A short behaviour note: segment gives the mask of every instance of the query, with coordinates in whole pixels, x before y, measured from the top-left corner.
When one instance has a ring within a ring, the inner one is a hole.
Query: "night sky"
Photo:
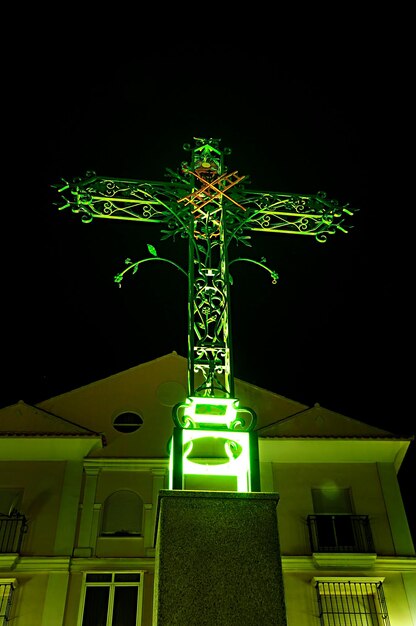
[[[159,226],[100,220],[84,226],[79,215],[57,210],[53,184],[93,171],[102,176],[166,182],[165,168],[177,169],[189,155],[181,147],[195,136],[221,138],[221,147],[233,150],[226,162],[229,169],[250,177],[252,190],[314,194],[324,190],[329,197],[358,210],[348,223],[353,227],[347,235],[339,232],[322,245],[310,237],[253,232],[251,249],[229,251],[266,261],[281,277],[275,286],[265,272],[247,264],[235,264],[231,303],[235,377],[308,405],[316,404],[407,437],[415,433],[410,369],[406,356],[413,334],[410,263],[411,248],[405,221],[410,199],[399,193],[399,175],[404,133],[411,127],[409,99],[396,59],[389,53],[329,54],[289,61],[281,51],[223,45],[214,58],[196,52],[192,46],[173,46],[162,55],[141,50],[124,58],[62,55],[57,65],[47,53],[30,58],[20,73],[12,72],[5,121],[7,129],[3,211],[2,261],[3,277],[3,372],[0,403],[2,407],[20,400],[35,403],[174,351],[187,357],[187,283],[181,274],[165,264],[149,263],[118,286],[113,279],[128,257],[135,261],[148,255],[147,244],[187,268],[187,242],[160,241]],[[411,516],[410,485],[415,469],[414,444],[399,475]]]

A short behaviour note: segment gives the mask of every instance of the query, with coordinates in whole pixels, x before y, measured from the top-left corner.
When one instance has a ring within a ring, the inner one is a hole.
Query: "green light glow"
[[[239,405],[239,401],[234,398],[189,397],[188,397],[185,402],[177,406],[178,425],[187,428],[208,428],[212,427],[217,428],[232,429],[241,424],[241,420],[237,416]]]
[[[194,489],[212,489],[214,485],[222,484],[222,490],[250,492],[258,479],[257,439],[253,431],[257,419],[254,411],[246,407],[240,407],[239,400],[235,398],[190,396],[182,403],[177,404],[173,410],[173,419],[176,426],[173,438],[170,443],[170,488],[191,488],[184,485],[192,484]]]
[[[206,481],[206,477],[234,477],[237,492],[247,492],[251,491],[250,472],[250,439],[251,433],[242,431],[233,431],[198,429],[187,428],[182,431],[182,479],[185,483],[188,477],[200,477],[202,486]],[[174,446],[170,444],[170,489],[173,489]],[[192,483],[197,485],[195,478]]]

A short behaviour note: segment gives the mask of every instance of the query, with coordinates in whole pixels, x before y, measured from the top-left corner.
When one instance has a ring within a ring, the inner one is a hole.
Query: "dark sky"
[[[88,169],[107,177],[166,181],[165,168],[176,169],[187,156],[181,146],[195,136],[221,138],[221,147],[231,147],[227,167],[251,178],[251,189],[313,194],[319,191],[358,210],[350,222],[353,227],[349,234],[337,233],[322,245],[307,237],[260,233],[253,235],[250,257],[266,257],[268,265],[277,270],[281,279],[273,286],[267,274],[248,265],[235,264],[231,303],[235,376],[310,406],[317,402],[329,409],[408,437],[415,433],[410,371],[406,356],[413,335],[410,260],[412,247],[405,222],[410,200],[399,193],[404,134],[411,130],[409,98],[403,77],[406,71],[390,51],[358,50],[354,56],[339,48],[318,56],[305,55],[298,61],[276,49],[225,45],[214,56],[197,51],[191,46],[172,46],[163,54],[141,50],[122,58],[67,54],[53,60],[46,52],[29,60],[21,72],[10,72],[10,96],[5,117],[7,154],[2,245],[4,366],[0,399],[2,407],[20,400],[34,403],[173,351],[187,356],[187,285],[183,277],[165,264],[150,264],[124,281],[121,289],[112,281],[128,257],[135,260],[147,255],[147,244],[186,267],[186,243],[159,240],[158,226],[100,220],[84,226],[78,215],[58,211],[54,203],[60,201],[50,186],[62,179],[83,176]],[[413,445],[399,477],[409,487],[416,458]]]

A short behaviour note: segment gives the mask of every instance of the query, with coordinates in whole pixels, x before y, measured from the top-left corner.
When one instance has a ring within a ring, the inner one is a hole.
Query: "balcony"
[[[351,567],[352,563],[357,567],[369,567],[374,563],[376,556],[368,515],[342,515],[320,514],[318,515],[308,515],[307,520],[311,550],[316,564],[322,567],[327,566]]]
[[[9,569],[13,564],[15,560],[20,553],[21,546],[24,534],[27,532],[27,521],[25,516],[17,511],[13,511],[10,515],[0,514],[0,569]]]
[[[370,553],[374,553],[374,547],[368,515],[339,515],[321,514],[319,515],[309,515],[307,519],[310,542],[312,552],[327,552]]]
[[[1,625],[5,624],[9,621],[9,617],[12,603],[13,594],[15,587],[16,583],[16,579],[10,579],[0,582],[0,623]]]

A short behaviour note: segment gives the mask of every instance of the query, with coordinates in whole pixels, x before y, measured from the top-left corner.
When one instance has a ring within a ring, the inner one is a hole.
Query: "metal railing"
[[[14,589],[13,583],[0,583],[0,623],[2,624],[8,622],[11,608]]]
[[[13,511],[10,515],[0,514],[0,554],[13,553],[20,553],[20,550],[24,534],[27,532],[27,521],[25,516],[17,511]]]
[[[312,552],[321,552],[374,553],[375,551],[368,515],[340,515],[320,514],[318,515],[309,515],[307,518],[310,542]]]
[[[390,626],[390,621],[381,580],[377,582],[349,581],[340,581],[335,578],[331,581],[319,581],[316,585],[320,622],[322,626],[341,624],[345,626],[376,625]]]

